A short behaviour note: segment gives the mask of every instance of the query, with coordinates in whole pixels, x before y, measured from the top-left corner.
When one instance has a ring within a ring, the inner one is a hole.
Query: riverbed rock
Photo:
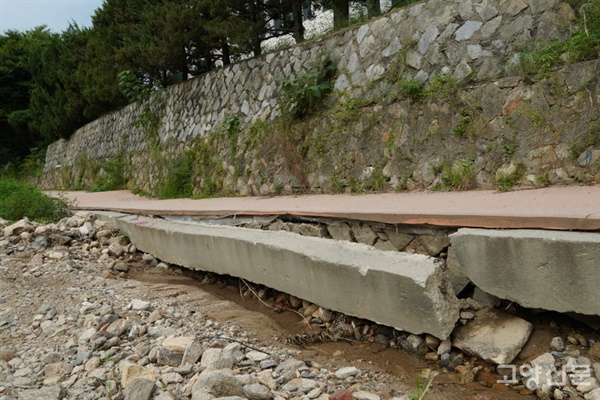
[[[508,364],[513,361],[527,341],[532,331],[532,324],[522,319],[497,310],[483,309],[476,313],[476,317],[465,325],[457,328],[454,333],[453,345],[462,350],[497,364]]]
[[[137,379],[143,379],[148,380],[154,382],[156,379],[154,372],[136,364],[126,364],[122,367],[121,380],[121,387],[126,388],[132,386]]]
[[[243,388],[241,384],[232,373],[225,370],[212,370],[210,371],[205,371],[201,373],[195,385],[194,385],[192,398],[198,397],[200,392],[209,393],[217,397],[239,396],[240,397],[244,396]]]

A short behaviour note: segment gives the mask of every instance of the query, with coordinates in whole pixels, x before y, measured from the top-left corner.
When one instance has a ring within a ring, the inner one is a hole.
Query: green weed
[[[412,394],[410,395],[409,399],[412,400],[423,400],[431,384],[431,383],[437,374],[433,374],[429,379],[426,379],[426,383],[424,384],[421,380],[421,375],[417,375],[415,384],[416,386],[416,391]]]
[[[526,167],[524,163],[520,162],[516,164],[516,169],[511,173],[506,175],[502,175],[498,178],[496,182],[496,186],[498,191],[504,192],[509,190],[519,183],[523,177],[525,173]]]
[[[549,177],[549,173],[547,172],[545,172],[541,175],[536,177],[535,179],[540,185],[545,187],[550,185],[551,183]]]
[[[170,170],[166,179],[158,191],[157,196],[162,199],[171,198],[182,198],[191,197],[193,192],[193,173],[194,157],[192,152],[187,150],[179,161],[175,163],[176,166]]]
[[[376,166],[373,170],[369,178],[365,183],[364,186],[366,190],[375,191],[380,191],[384,189],[385,185],[388,181],[388,179],[383,173],[382,168]]]
[[[399,85],[405,95],[414,101],[417,102],[421,101],[425,95],[424,85],[421,81],[414,79],[410,80],[404,80],[399,82]]]
[[[448,191],[455,190],[464,190],[471,189],[474,185],[473,178],[474,180],[474,173],[473,168],[474,162],[469,159],[462,159],[457,161],[451,166],[446,166],[441,176],[442,184],[443,188]]]
[[[341,179],[336,175],[334,175],[331,179],[331,191],[334,193],[342,193],[344,190],[344,185]]]
[[[521,49],[518,60],[509,66],[508,71],[521,75],[526,78],[543,77],[550,69],[564,64],[595,59],[600,56],[600,1],[592,1],[570,0],[571,4],[575,7],[578,15],[578,20],[568,37],[549,41],[540,41],[526,44]]]
[[[579,158],[582,152],[589,148],[596,146],[600,141],[600,120],[597,120],[591,123],[587,131],[579,137],[569,143],[568,151],[571,158],[575,160]]]
[[[454,136],[455,136],[463,138],[465,134],[468,127],[471,122],[471,116],[467,115],[465,115],[460,118],[457,122],[456,126],[452,129]]]
[[[308,71],[293,78],[282,78],[278,80],[281,85],[281,96],[280,105],[283,114],[291,116],[295,118],[302,118],[314,111],[320,106],[333,87],[332,81],[336,68],[334,64],[330,61],[324,53],[318,55],[316,60],[308,63]]]
[[[104,163],[99,164],[95,166],[99,171],[90,192],[97,192],[115,190],[125,189],[127,185],[126,169],[128,164],[122,151],[118,155]]]
[[[15,221],[27,217],[32,220],[36,220],[46,222],[57,221],[62,218],[68,216],[68,205],[64,200],[50,197],[41,192],[39,189],[27,183],[12,179],[0,177],[0,217],[11,221]]]
[[[433,79],[431,83],[427,89],[427,95],[432,98],[436,99],[455,100],[456,98],[459,86],[459,82],[452,75],[446,74],[437,74]]]

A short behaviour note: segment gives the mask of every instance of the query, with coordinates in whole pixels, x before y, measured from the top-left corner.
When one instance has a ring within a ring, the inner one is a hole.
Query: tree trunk
[[[262,54],[261,43],[262,39],[261,38],[262,30],[259,28],[262,17],[261,12],[256,0],[252,0],[250,3],[250,18],[255,28],[250,31],[252,31],[250,40],[254,58]]]
[[[181,76],[181,80],[184,81],[188,79],[190,73],[190,69],[189,58],[186,46],[184,44],[182,54],[182,61],[183,61],[182,65]]]
[[[253,36],[251,40],[252,42],[252,48],[254,55],[254,57],[257,57],[261,55],[262,54],[261,41],[260,37],[256,35],[254,36]]]
[[[368,18],[372,18],[376,16],[381,14],[381,10],[380,1],[378,0],[367,0],[367,6]]]
[[[340,29],[346,26],[349,19],[350,8],[350,4],[349,0],[334,0],[332,1],[334,16],[334,29]]]
[[[293,1],[292,6],[292,10],[294,22],[294,32],[293,36],[297,44],[304,41],[304,37],[303,14],[303,1]]]
[[[228,65],[231,63],[230,54],[230,50],[229,46],[227,42],[224,42],[222,45],[222,61],[224,66]]]

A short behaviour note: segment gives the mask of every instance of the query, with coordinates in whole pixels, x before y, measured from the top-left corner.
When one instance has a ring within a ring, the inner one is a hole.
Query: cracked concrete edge
[[[564,312],[572,312],[588,315],[600,315],[600,233],[584,232],[571,232],[536,230],[497,230],[462,228],[450,236],[451,244],[463,273],[479,288],[499,298],[514,301],[525,307]]]
[[[128,236],[136,247],[165,261],[192,269],[231,275],[264,285],[312,302],[326,308],[373,321],[415,334],[428,333],[444,340],[450,335],[459,317],[459,302],[441,268],[435,259],[423,255],[381,251],[362,244],[303,236],[291,233],[198,224],[191,225],[147,217],[108,212],[95,212],[99,217],[109,221]]]

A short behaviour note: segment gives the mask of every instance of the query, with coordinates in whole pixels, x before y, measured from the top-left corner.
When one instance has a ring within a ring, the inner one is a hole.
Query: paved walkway
[[[73,201],[76,209],[117,211],[126,213],[193,216],[204,215],[218,216],[229,215],[286,215],[330,217],[386,223],[427,224],[442,226],[497,228],[532,228],[570,230],[600,230],[600,185],[590,186],[566,186],[501,193],[493,191],[441,192],[419,192],[354,195],[313,195],[270,197],[239,197],[204,199],[199,200],[183,199],[160,200],[137,196],[128,191],[118,191],[94,193],[80,192],[61,192],[69,200]]]

